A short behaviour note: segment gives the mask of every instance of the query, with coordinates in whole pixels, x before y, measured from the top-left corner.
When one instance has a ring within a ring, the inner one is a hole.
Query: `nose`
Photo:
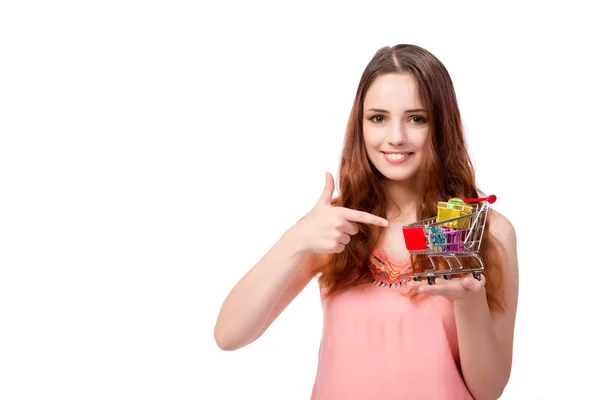
[[[388,134],[387,140],[389,145],[396,146],[400,146],[406,143],[406,133],[405,128],[400,121],[396,121],[390,125],[390,130]]]

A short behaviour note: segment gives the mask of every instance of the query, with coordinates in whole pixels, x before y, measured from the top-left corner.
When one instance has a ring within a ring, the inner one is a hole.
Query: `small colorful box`
[[[438,212],[436,222],[441,222],[446,220],[460,217],[469,214],[473,212],[473,207],[468,205],[459,199],[452,199],[447,202],[438,202]],[[441,225],[445,227],[463,229],[468,228],[468,219],[455,221]]]
[[[411,251],[426,250],[427,246],[426,239],[423,226],[418,226],[414,227],[403,227],[403,233],[407,250]]]
[[[452,252],[462,252],[462,230],[454,228],[450,228],[444,227],[443,231],[446,237],[446,244],[445,251]]]
[[[446,251],[446,237],[441,228],[437,226],[426,226],[427,238],[427,243],[429,250],[436,252],[441,252]],[[443,228],[444,229],[448,228]]]

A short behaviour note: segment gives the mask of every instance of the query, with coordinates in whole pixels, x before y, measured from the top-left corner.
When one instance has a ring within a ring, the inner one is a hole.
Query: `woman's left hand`
[[[441,296],[453,300],[465,299],[472,296],[477,293],[484,291],[485,284],[486,280],[484,275],[481,275],[481,280],[476,279],[471,275],[464,277],[458,277],[447,280],[440,276],[436,278],[435,284],[429,285],[426,279],[419,281],[411,281],[407,283],[407,287],[418,293],[429,296]]]

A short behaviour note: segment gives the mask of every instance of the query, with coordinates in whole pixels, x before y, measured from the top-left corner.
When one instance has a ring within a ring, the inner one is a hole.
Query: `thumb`
[[[330,205],[333,194],[334,188],[334,181],[332,176],[328,171],[326,174],[326,184],[324,189],[319,200],[319,204],[328,205]]]

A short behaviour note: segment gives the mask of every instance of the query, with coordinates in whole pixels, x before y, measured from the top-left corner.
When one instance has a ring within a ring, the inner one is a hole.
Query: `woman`
[[[504,390],[510,375],[518,291],[518,268],[515,231],[509,220],[496,211],[490,211],[480,253],[485,263],[485,272],[478,280],[472,275],[436,280],[433,285],[423,281],[401,281],[401,277],[427,268],[422,257],[410,258],[402,232],[402,226],[436,215],[437,202],[455,198],[480,198],[473,168],[467,152],[459,109],[451,78],[442,63],[428,51],[418,46],[403,44],[380,49],[368,64],[360,81],[346,131],[339,173],[339,197],[333,199],[334,181],[328,172],[324,191],[314,208],[301,220],[289,229],[267,253],[234,287],[223,304],[215,328],[215,340],[224,351],[238,349],[258,339],[314,276],[318,276],[324,315],[318,370],[312,394],[312,399],[497,399]],[[370,283],[381,282],[383,273],[386,285]]]

